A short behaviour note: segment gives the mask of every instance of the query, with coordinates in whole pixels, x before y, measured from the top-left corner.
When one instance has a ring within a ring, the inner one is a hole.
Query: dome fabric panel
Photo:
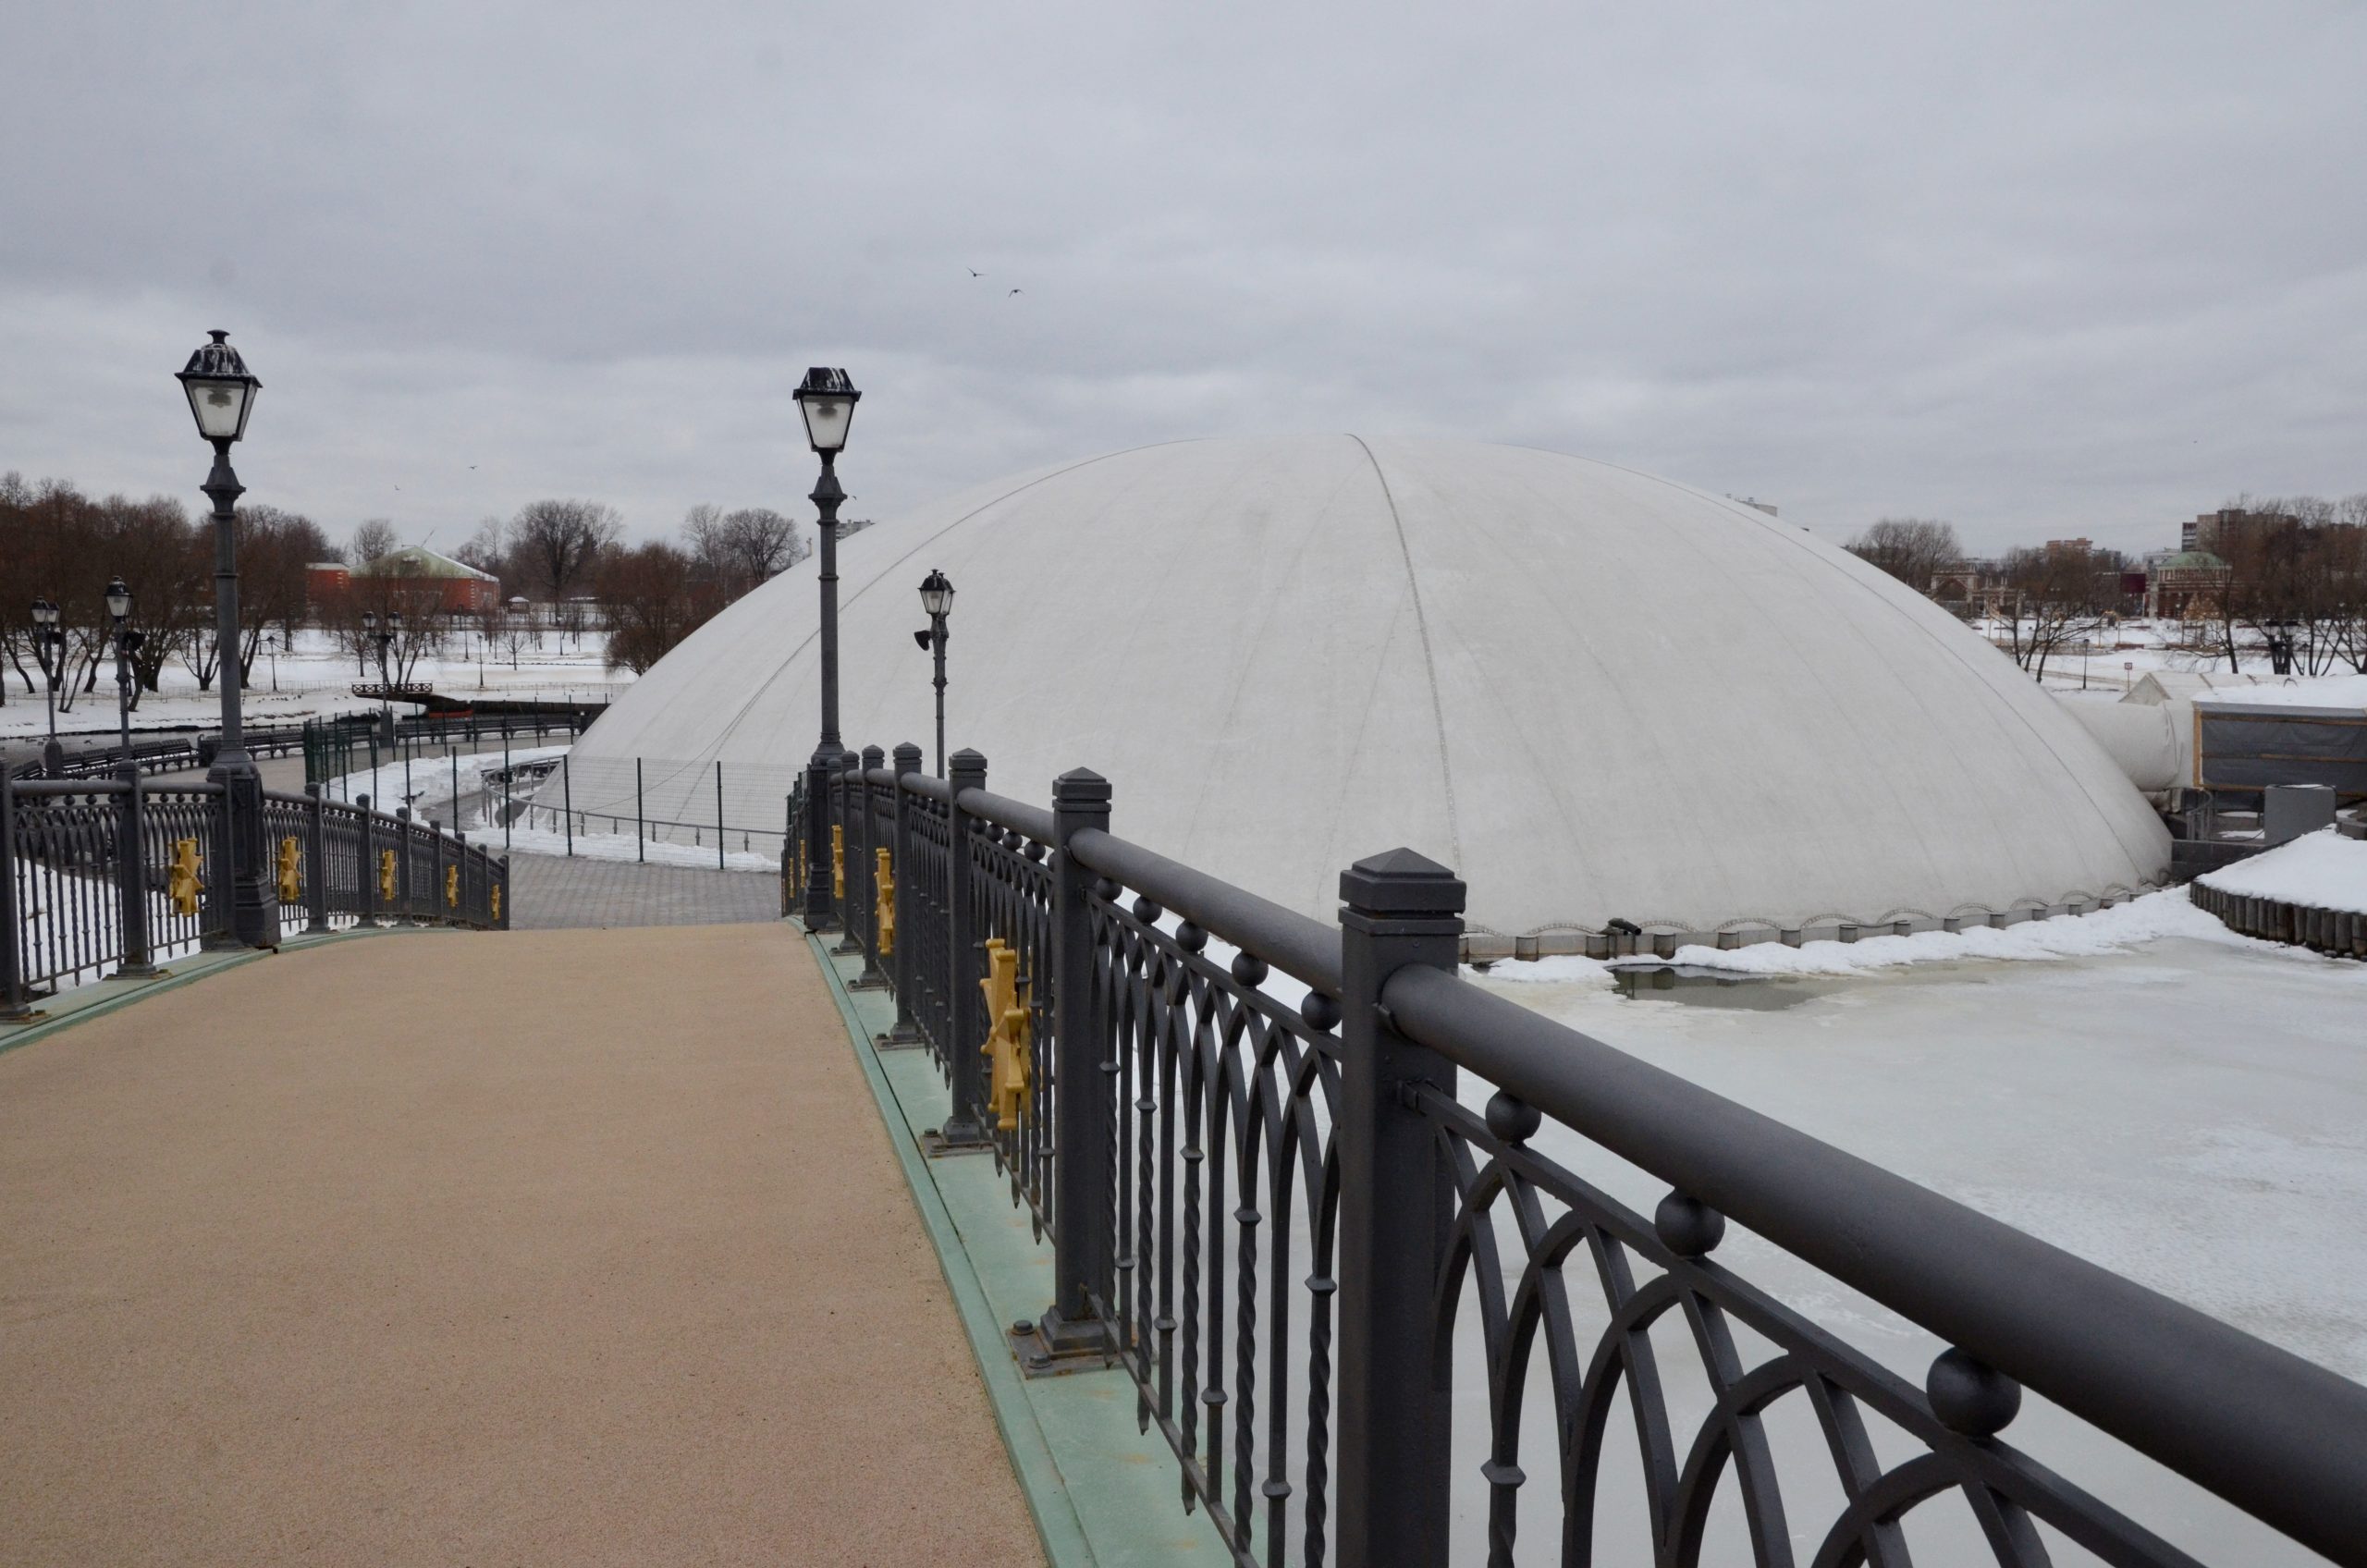
[[[1059,772],[1089,766],[1113,781],[1113,829],[1169,855],[1328,920],[1342,866],[1402,844],[1453,867],[1469,884],[1472,925],[1502,933],[1600,928],[1613,916],[1680,931],[1893,920],[2091,898],[2158,881],[2170,851],[2161,822],[2085,729],[2006,658],[1924,597],[1790,522],[1668,481],[1564,454],[1460,441],[1342,435],[1194,440],[1121,452],[981,486],[841,542],[841,717],[851,747],[931,737],[930,655],[914,645],[921,576],[941,567],[959,590],[949,648],[948,745],[984,752],[997,792],[1041,801]],[[816,582],[793,570],[732,605],[637,681],[578,743],[579,758],[682,758],[779,775],[811,755],[818,722]],[[651,815],[702,821],[694,767],[681,801],[652,799]]]

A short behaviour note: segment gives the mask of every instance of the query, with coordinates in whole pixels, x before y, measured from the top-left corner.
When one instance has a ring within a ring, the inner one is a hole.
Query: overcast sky
[[[2131,550],[2175,542],[2176,521],[2240,491],[2367,491],[2367,7],[2359,4],[1660,5],[15,5],[0,8],[1,468],[198,502],[205,459],[170,376],[210,326],[227,327],[265,385],[238,466],[254,498],[310,512],[338,536],[369,515],[442,545],[540,495],[595,496],[655,534],[700,500],[811,513],[790,390],[807,363],[844,364],[865,392],[842,473],[859,517],[1033,465],[1195,434],[1346,429],[1472,435],[1596,456],[1782,505],[1784,516],[1841,536],[1884,514],[1949,517],[1978,548],[2078,533]]]

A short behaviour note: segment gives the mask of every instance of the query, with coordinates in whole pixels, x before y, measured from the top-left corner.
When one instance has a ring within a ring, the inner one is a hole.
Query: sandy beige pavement
[[[1031,1563],[1041,1551],[937,1264],[824,982],[786,925],[399,935],[254,962],[0,1055],[0,1560],[8,1563]]]

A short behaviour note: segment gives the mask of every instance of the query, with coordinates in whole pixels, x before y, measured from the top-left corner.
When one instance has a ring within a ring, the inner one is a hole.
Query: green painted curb
[[[1049,1562],[1057,1568],[1089,1568],[1097,1562],[1010,1354],[1000,1323],[996,1320],[966,1250],[871,1046],[868,1034],[821,937],[803,932],[810,951],[830,988],[855,1050],[976,1360],[1003,1440]]]
[[[0,1026],[0,1055],[47,1037],[86,1022],[239,966],[283,952],[299,952],[356,939],[437,932],[456,927],[361,927],[324,935],[308,934],[290,939],[278,949],[261,949],[228,951],[200,952],[169,962],[174,966],[159,978],[129,982],[100,980],[94,986],[118,985],[123,987],[115,994],[76,1003],[68,1010],[30,1023]]]

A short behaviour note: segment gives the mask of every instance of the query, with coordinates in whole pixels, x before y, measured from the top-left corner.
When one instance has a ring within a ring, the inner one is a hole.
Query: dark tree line
[[[211,689],[222,659],[214,615],[215,545],[211,519],[193,519],[177,499],[87,496],[70,483],[50,480],[31,484],[12,471],[0,477],[0,655],[29,697],[40,696],[42,676],[25,607],[40,597],[60,606],[67,669],[58,692],[61,710],[113,680],[112,623],[103,598],[109,578],[119,575],[135,595],[130,625],[147,637],[134,661],[135,692],[156,690],[166,664],[178,658],[196,675],[201,690]],[[243,680],[263,650],[266,631],[289,635],[306,619],[306,565],[335,554],[325,533],[309,518],[267,505],[239,508],[240,627],[235,649]],[[0,703],[6,700],[6,673],[0,673]]]

